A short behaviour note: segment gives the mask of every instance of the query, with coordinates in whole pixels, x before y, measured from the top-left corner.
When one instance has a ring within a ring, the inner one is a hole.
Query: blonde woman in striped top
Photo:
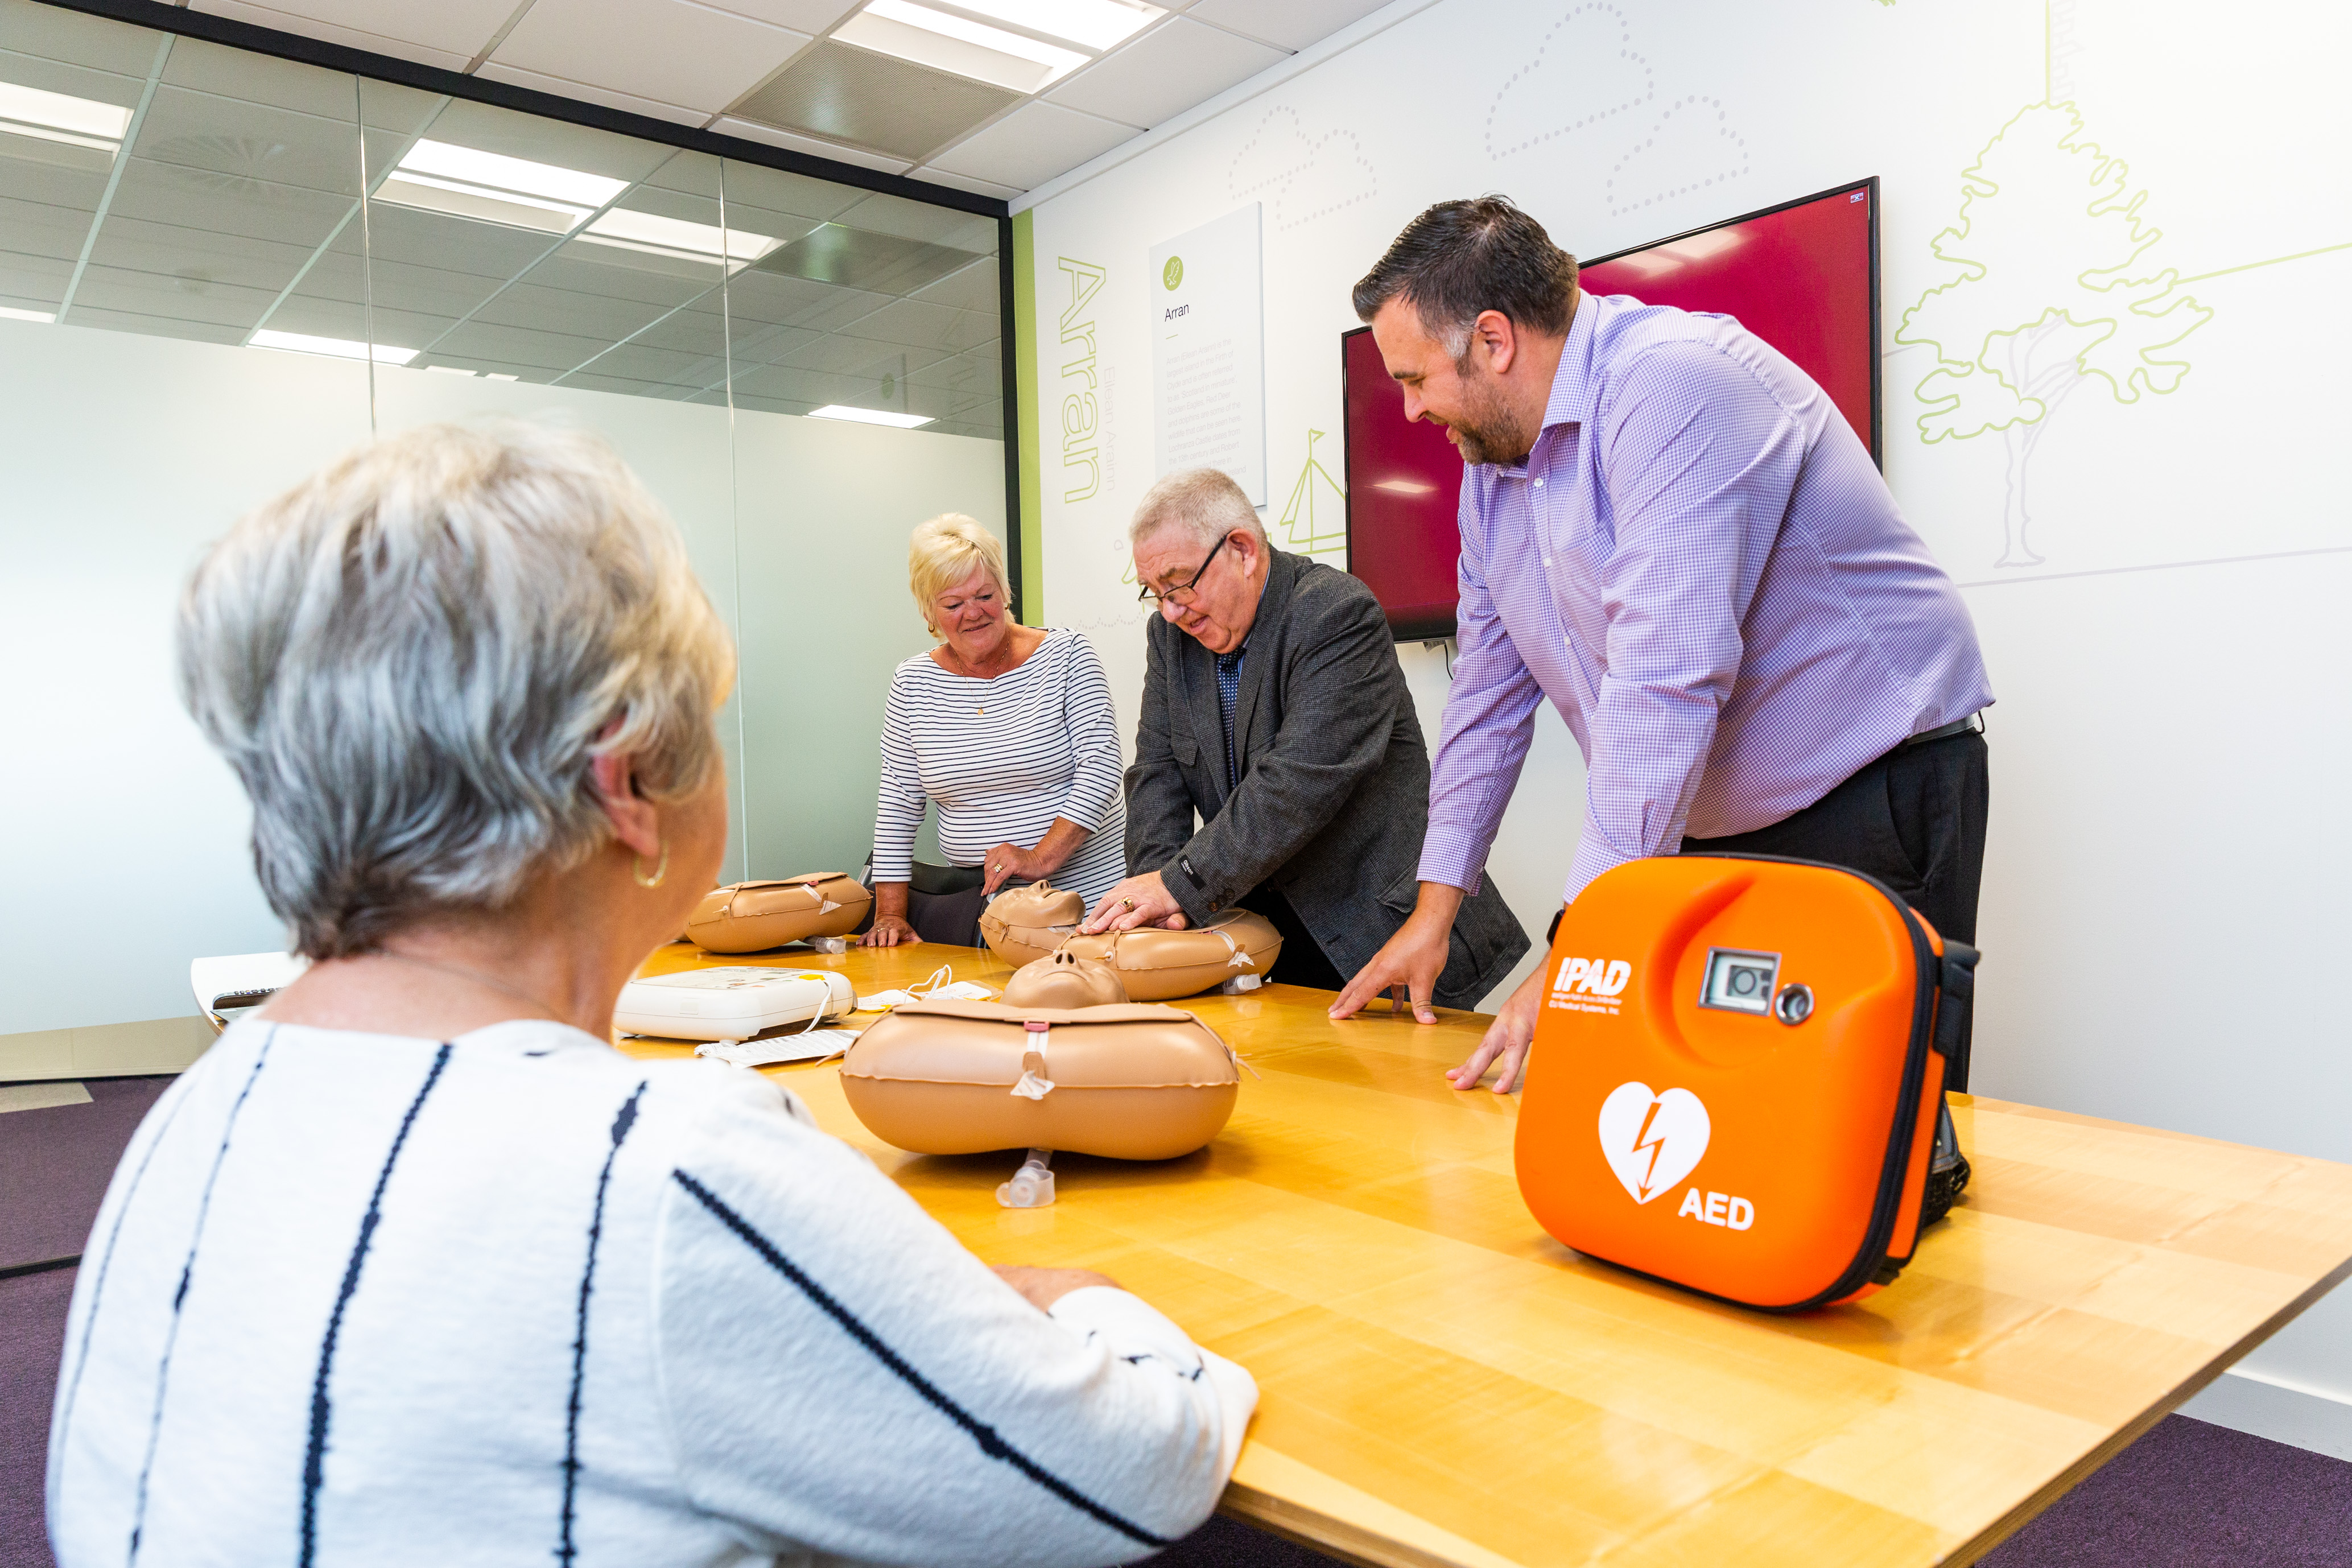
[[[971,518],[949,513],[918,526],[909,545],[910,589],[939,647],[898,667],[886,709],[875,838],[876,918],[868,945],[920,942],[908,917],[913,846],[927,802],[937,808],[940,847],[952,863],[979,870],[983,898],[1008,885],[1046,879],[1094,900],[1125,877],[1122,762],[1108,681],[1090,643],[1078,632],[1025,627],[1012,618],[1002,542]]]

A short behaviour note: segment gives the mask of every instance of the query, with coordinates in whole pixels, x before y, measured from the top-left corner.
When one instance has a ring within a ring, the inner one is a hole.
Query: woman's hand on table
[[[1458,1090],[1475,1089],[1490,1065],[1498,1066],[1493,1092],[1507,1095],[1520,1087],[1534,1030],[1545,1000],[1545,984],[1550,965],[1540,965],[1512,993],[1470,1058],[1446,1074],[1452,1087]]]
[[[1100,1273],[1087,1269],[1038,1268],[1023,1266],[995,1266],[993,1272],[1040,1310],[1048,1310],[1061,1296],[1081,1289],[1098,1286],[1118,1288],[1116,1281]]]
[[[1151,925],[1172,930],[1183,930],[1188,922],[1180,906],[1167,889],[1160,874],[1156,872],[1123,880],[1108,892],[1080,930],[1088,935],[1107,931],[1118,931]]]
[[[861,945],[868,947],[887,947],[898,945],[920,945],[923,940],[905,917],[894,915],[877,916],[872,927],[860,938]]]

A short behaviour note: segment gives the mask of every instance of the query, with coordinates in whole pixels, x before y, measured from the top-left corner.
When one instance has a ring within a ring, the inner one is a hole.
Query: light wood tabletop
[[[775,1068],[829,1130],[861,1148],[984,1260],[1097,1268],[1256,1375],[1263,1401],[1222,1510],[1335,1555],[1383,1565],[1890,1565],[1972,1562],[2352,1271],[2352,1167],[1990,1100],[1956,1095],[1953,1111],[1975,1181],[1894,1286],[1858,1305],[1782,1318],[1715,1303],[1583,1258],[1547,1237],[1521,1204],[1512,1167],[1516,1100],[1448,1088],[1439,1070],[1465,1056],[1486,1020],[1448,1011],[1432,1026],[1385,1013],[1334,1025],[1327,993],[1273,985],[1244,996],[1185,1001],[1251,1065],[1231,1122],[1206,1151],[1160,1164],[1057,1156],[1058,1202],[1044,1210],[1005,1210],[992,1197],[1019,1156],[919,1157],[881,1144],[847,1110],[833,1065]],[[843,969],[863,992],[919,980],[944,962],[957,977],[1001,985],[1010,969],[984,951],[940,947],[718,958],[680,942],[658,951],[646,973],[732,962]],[[690,1047],[630,1038],[633,1055],[684,1055]]]

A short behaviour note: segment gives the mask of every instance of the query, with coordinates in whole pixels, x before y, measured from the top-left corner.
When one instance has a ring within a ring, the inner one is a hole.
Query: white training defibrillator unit
[[[780,1026],[809,1023],[854,1011],[857,1000],[847,978],[837,973],[737,965],[694,970],[631,981],[622,988],[614,1016],[615,1027],[625,1033],[675,1039],[741,1041]]]

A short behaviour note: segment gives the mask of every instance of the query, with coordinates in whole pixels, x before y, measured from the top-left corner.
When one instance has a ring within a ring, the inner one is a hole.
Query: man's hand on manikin
[[[1346,985],[1328,1013],[1335,1020],[1351,1017],[1385,991],[1391,999],[1391,1013],[1402,1014],[1409,1005],[1417,1022],[1429,1025],[1437,1022],[1432,1004],[1434,984],[1447,960],[1453,919],[1465,895],[1464,890],[1447,884],[1422,881],[1414,910],[1401,928]]]

